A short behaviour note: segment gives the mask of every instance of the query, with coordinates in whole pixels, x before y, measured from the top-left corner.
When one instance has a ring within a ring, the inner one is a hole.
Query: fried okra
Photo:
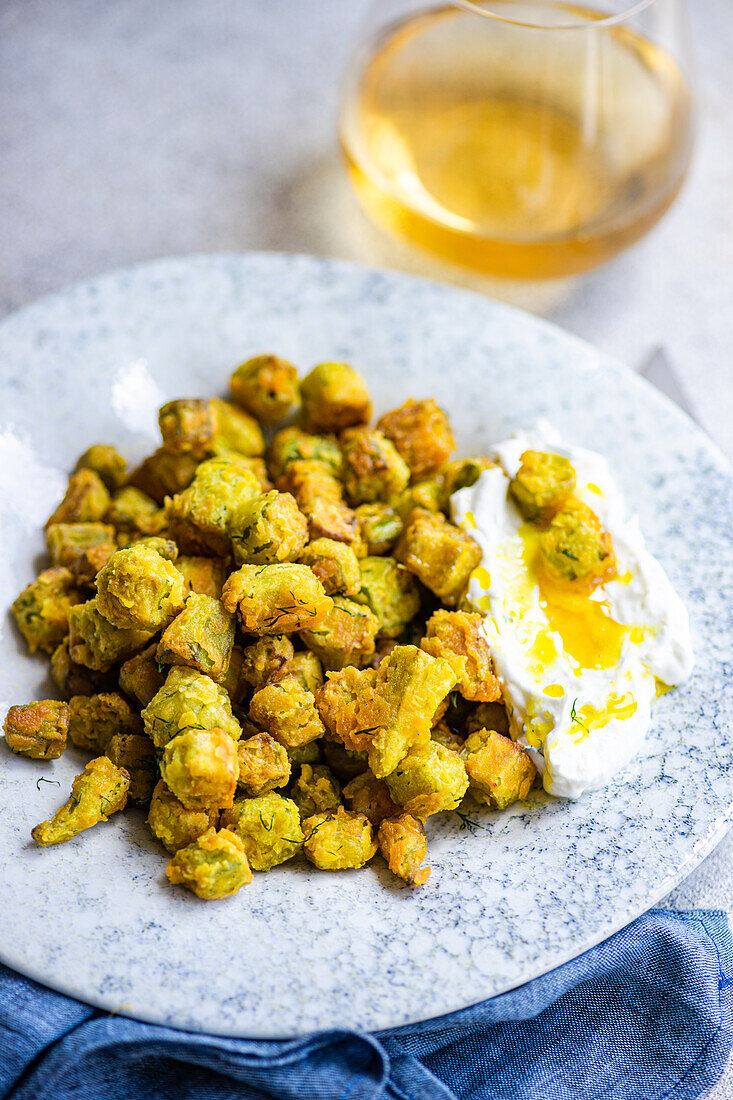
[[[170,852],[175,852],[190,844],[217,824],[219,813],[218,808],[203,810],[186,808],[167,787],[164,781],[160,779],[153,790],[148,813],[147,823],[152,833],[164,846]]]
[[[230,829],[241,839],[251,867],[257,871],[267,871],[293,857],[302,848],[303,836],[297,805],[291,800],[271,791],[253,798],[237,799],[232,807],[223,813],[220,827]]]
[[[345,784],[357,776],[367,771],[368,767],[368,755],[366,751],[348,750],[342,742],[325,738],[322,744],[323,755],[327,764],[340,781]]]
[[[165,449],[175,454],[189,453],[194,457],[202,459],[206,456],[210,449],[211,442],[217,430],[217,418],[211,402],[207,399],[191,398],[181,398],[166,403],[159,410],[158,421]]]
[[[142,733],[142,721],[122,695],[113,692],[86,696],[73,696],[69,702],[69,716],[68,733],[69,739],[76,747],[96,753],[104,753],[109,740],[117,733]]]
[[[366,546],[367,554],[371,556],[381,555],[389,553],[404,529],[404,523],[398,511],[390,505],[378,502],[359,505],[356,509],[356,514],[362,538]]]
[[[128,542],[137,535],[158,535],[166,526],[166,517],[164,511],[158,507],[157,503],[145,493],[128,484],[115,494],[104,517],[106,521],[116,528],[121,542]]]
[[[242,678],[251,685],[254,691],[258,691],[268,683],[294,656],[293,644],[287,635],[265,635],[243,650]]]
[[[458,689],[466,699],[478,702],[492,702],[501,698],[501,685],[495,673],[488,645],[481,631],[481,616],[477,614],[439,610],[432,615],[426,626],[426,636],[421,643],[421,648],[432,655],[447,660],[458,677]]]
[[[287,784],[291,774],[291,763],[286,748],[267,733],[261,732],[238,742],[237,751],[239,766],[238,786],[251,796],[256,796]]]
[[[289,427],[281,430],[274,435],[267,453],[268,466],[273,479],[278,480],[297,462],[317,463],[323,471],[335,477],[339,477],[341,472],[342,458],[340,446],[334,436],[314,435],[310,434],[297,427]]]
[[[443,720],[439,720],[433,727],[431,731],[431,740],[454,752],[460,752],[464,743],[464,738],[452,730],[448,723]]]
[[[376,426],[393,444],[410,469],[413,480],[417,481],[430,474],[448,460],[455,447],[455,443],[448,419],[433,399],[419,400],[408,399],[401,407],[383,415]]]
[[[543,567],[550,576],[565,582],[581,582],[592,587],[612,578],[616,570],[616,559],[610,534],[603,528],[598,518],[592,510],[580,501],[568,500],[552,517],[539,536],[541,558]]]
[[[354,599],[367,606],[378,619],[381,637],[397,638],[420,608],[420,594],[413,575],[392,557],[369,556],[362,559],[359,564],[361,577],[359,590]]]
[[[228,670],[220,684],[229,696],[233,706],[239,706],[248,694],[248,686],[242,675],[244,660],[244,655],[242,647],[236,644],[232,648]]]
[[[73,474],[69,480],[64,498],[46,522],[46,528],[57,523],[98,522],[103,520],[110,503],[110,495],[103,481],[95,471],[84,468]]]
[[[14,753],[34,759],[58,759],[62,754],[66,745],[69,722],[69,707],[67,703],[53,700],[44,700],[10,707],[6,716],[3,729],[7,745]]]
[[[413,746],[386,780],[391,796],[408,814],[424,820],[428,816],[439,812],[453,810],[459,805],[469,786],[469,780],[460,755],[431,740],[425,744]]]
[[[53,565],[71,568],[78,562],[89,549],[102,546],[110,548],[109,553],[116,548],[114,526],[101,523],[59,523],[50,525],[46,530],[46,545]]]
[[[321,740],[316,740],[305,745],[299,746],[293,749],[287,750],[288,757],[291,765],[291,770],[303,764],[317,764],[322,762],[323,756],[321,749]]]
[[[535,765],[527,751],[508,738],[492,730],[483,729],[471,734],[465,741],[461,754],[469,780],[471,794],[478,801],[500,810],[527,796],[537,774]]]
[[[41,823],[32,829],[32,837],[39,846],[47,846],[65,842],[101,821],[106,821],[111,814],[123,809],[127,801],[130,780],[127,772],[113,764],[107,757],[102,756],[89,761],[83,772],[73,780],[70,797],[66,803],[56,811],[52,818]]]
[[[266,424],[272,424],[284,418],[299,398],[297,369],[288,361],[272,354],[261,354],[246,361],[236,368],[230,379],[230,390],[235,401],[254,417]]]
[[[233,802],[239,771],[236,743],[229,733],[221,729],[191,729],[177,735],[165,746],[160,765],[161,775],[170,790],[189,809],[229,808]]]
[[[375,778],[370,771],[365,771],[352,779],[343,789],[343,797],[349,808],[353,811],[364,815],[374,827],[378,828],[384,819],[399,813],[400,809],[393,801],[388,787],[385,780]]]
[[[343,432],[340,438],[343,460],[343,477],[347,498],[352,505],[385,500],[400,493],[410,482],[410,470],[392,442],[380,431],[363,427],[349,429]]]
[[[93,444],[81,455],[76,464],[75,472],[85,469],[90,469],[98,475],[110,492],[115,492],[124,484],[126,472],[126,461],[116,448],[108,444]]]
[[[98,672],[106,672],[113,664],[124,661],[146,645],[150,640],[151,632],[146,630],[119,628],[112,625],[98,611],[96,598],[85,603],[73,606],[68,613],[69,653],[72,661]]]
[[[500,702],[482,703],[475,707],[468,715],[465,725],[466,736],[484,728],[493,730],[505,735],[509,734],[510,725],[509,718],[504,704]]]
[[[420,867],[427,854],[427,846],[423,824],[410,814],[404,813],[385,820],[380,824],[378,834],[378,847],[392,873],[403,879],[409,886],[420,886],[425,884],[431,873],[430,867]]]
[[[291,464],[277,482],[278,489],[289,492],[294,496],[300,510],[307,519],[311,539],[328,538],[352,544],[359,536],[356,514],[344,502],[341,482],[318,461],[299,461]]]
[[[327,594],[333,596],[338,595],[352,597],[360,590],[360,574],[359,561],[352,547],[346,543],[326,538],[317,538],[310,542],[301,553],[299,561],[309,567],[322,584]]]
[[[122,664],[119,671],[119,687],[128,695],[137,701],[139,705],[143,707],[147,706],[164,684],[168,669],[162,668],[156,658],[157,645],[153,644]]]
[[[173,453],[164,448],[160,448],[147,457],[142,462],[131,474],[128,480],[128,485],[142,492],[160,506],[164,504],[165,498],[181,492],[189,486],[195,475],[200,460],[189,453]]]
[[[233,716],[229,694],[209,677],[195,670],[175,665],[169,672],[164,684],[143,711],[142,717],[146,734],[151,738],[158,749],[164,748],[170,740],[180,733],[190,730],[216,730],[227,732],[235,741],[241,737],[241,726]]]
[[[338,432],[351,426],[368,422],[371,416],[371,402],[364,382],[360,375],[345,363],[326,362],[316,365],[301,382],[300,390],[303,409],[303,419],[306,429],[313,432]]]
[[[227,829],[216,830],[211,828],[189,845],[177,851],[167,863],[166,876],[172,885],[183,885],[203,900],[215,900],[236,894],[241,887],[251,882],[252,874],[242,842],[234,833]]]
[[[252,721],[265,730],[288,749],[298,747],[323,735],[324,727],[316,709],[313,695],[303,687],[298,678],[292,675],[285,675],[279,680],[268,683],[254,695],[251,701],[249,714]]]
[[[238,458],[243,457],[247,459],[258,458],[264,454],[265,447],[263,433],[256,419],[232,403],[213,398],[210,402],[216,418],[217,429],[211,446],[215,453],[226,454],[233,451]]]
[[[304,689],[314,694],[324,681],[324,675],[321,663],[314,653],[307,651],[302,651],[294,654],[280,670],[274,674],[273,679],[280,679],[286,675],[293,675],[300,682]]]
[[[60,695],[67,701],[74,695],[90,695],[107,690],[114,685],[114,677],[105,673],[96,672],[72,660],[69,651],[69,638],[67,637],[54,649],[51,659],[51,677]]]
[[[477,542],[458,527],[447,521],[443,515],[417,509],[413,513],[394,551],[394,557],[408,568],[427,587],[445,603],[451,606],[456,605],[467,586],[472,572],[482,561],[482,551]]]
[[[74,562],[71,568],[75,581],[79,587],[88,589],[93,587],[98,573],[106,564],[110,556],[117,550],[117,546],[116,542],[104,543],[90,547],[82,551]]]
[[[219,599],[226,576],[224,562],[219,558],[190,555],[181,555],[175,562],[177,568],[182,575],[186,589],[191,592]]]
[[[191,594],[186,601],[185,607],[165,629],[156,650],[156,658],[162,664],[187,666],[210,676],[219,683],[226,677],[234,641],[235,625],[233,616],[225,610],[220,600],[205,595]]]
[[[303,822],[305,837],[303,849],[307,859],[318,869],[332,871],[361,868],[373,857],[377,849],[373,827],[363,814],[348,811],[340,806],[334,811],[314,815]]]
[[[97,611],[116,628],[142,630],[152,633],[171,622],[185,606],[186,590],[182,575],[171,562],[166,560],[155,550],[143,543],[117,550],[97,576]]]
[[[109,740],[104,753],[116,766],[125,770],[130,775],[130,784],[128,794],[129,801],[139,805],[147,805],[150,801],[152,793],[158,779],[158,765],[154,747],[149,737],[136,733],[116,733]]]
[[[229,576],[222,590],[222,602],[230,613],[238,612],[242,627],[246,632],[260,635],[289,633],[319,626],[327,617],[332,607],[332,600],[326,595],[322,585],[308,567],[300,564],[281,563],[263,566],[245,565]]]
[[[325,669],[337,670],[349,665],[363,665],[374,651],[376,636],[380,628],[380,622],[368,608],[343,597],[335,596],[333,600],[332,610],[319,626],[300,631],[300,636],[305,645],[318,657]]]
[[[474,458],[458,459],[443,464],[439,470],[439,478],[441,486],[441,509],[448,512],[451,495],[463,488],[473,486],[484,471],[496,465],[491,459],[476,457]]]
[[[231,538],[237,563],[263,564],[297,560],[308,540],[308,521],[300,511],[293,496],[289,493],[273,490],[251,500],[240,509],[230,527]]]
[[[260,495],[260,485],[254,473],[231,458],[221,457],[207,460],[201,463],[191,484],[183,492],[166,501],[166,515],[170,534],[185,554],[228,557],[231,551],[230,525],[244,505]]]
[[[541,517],[548,517],[572,495],[575,489],[575,470],[568,459],[560,455],[528,450],[521,455],[521,464],[515,476],[510,482],[509,492],[523,517],[528,520],[534,520]]]
[[[49,654],[62,642],[69,630],[68,622],[70,609],[82,599],[76,587],[72,573],[65,567],[57,566],[45,570],[21,592],[12,605],[12,612],[18,628],[24,637],[31,653],[41,650]]]
[[[291,797],[298,807],[301,820],[311,817],[315,814],[333,810],[341,804],[341,787],[335,776],[327,766],[319,764],[312,765],[305,763],[300,767],[300,773],[291,790]]]

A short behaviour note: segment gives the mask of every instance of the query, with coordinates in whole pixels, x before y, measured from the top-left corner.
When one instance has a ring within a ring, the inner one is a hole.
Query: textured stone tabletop
[[[702,424],[731,458],[733,410],[733,222],[730,217],[733,177],[731,43],[733,20],[729,0],[692,1],[699,63],[701,123],[695,163],[682,197],[659,227],[632,251],[578,282],[540,287],[507,287],[461,275],[389,241],[363,217],[340,171],[335,148],[335,121],[340,79],[366,6],[366,0],[272,0],[267,4],[190,0],[6,0],[0,8],[0,207],[3,211],[3,253],[0,268],[0,314],[81,278],[146,258],[197,251],[261,249],[314,252],[400,268],[474,286],[540,312],[633,367],[663,344]],[[669,901],[676,906],[722,906],[733,918],[733,839],[731,835]],[[733,1098],[731,1067],[710,1097]]]

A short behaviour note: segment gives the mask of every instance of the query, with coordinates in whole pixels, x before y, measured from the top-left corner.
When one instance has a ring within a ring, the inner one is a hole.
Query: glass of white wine
[[[341,142],[350,174],[362,202],[374,219],[395,234],[455,263],[500,276],[532,278],[563,276],[590,269],[633,243],[656,223],[678,195],[692,154],[694,119],[690,64],[690,34],[685,0],[641,0],[633,4],[604,0],[603,8],[554,0],[442,0],[374,0],[367,29],[347,77],[340,126]]]

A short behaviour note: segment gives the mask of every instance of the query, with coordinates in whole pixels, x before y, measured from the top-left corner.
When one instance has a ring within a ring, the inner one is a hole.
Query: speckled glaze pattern
[[[698,662],[690,683],[659,700],[645,750],[616,783],[576,803],[552,800],[540,792],[503,815],[475,811],[473,831],[454,815],[428,823],[431,881],[418,892],[396,882],[377,859],[366,871],[326,875],[297,862],[260,875],[234,899],[207,905],[164,883],[165,857],[134,810],[57,849],[39,850],[30,842],[30,828],[59,804],[81,763],[72,750],[53,764],[18,759],[0,748],[0,841],[4,855],[0,956],[9,966],[105,1009],[184,1028],[234,1035],[280,1037],[328,1027],[385,1028],[455,1010],[522,983],[590,947],[658,900],[694,868],[726,830],[733,814],[733,752],[731,680],[733,593],[729,518],[733,512],[733,483],[723,457],[684,416],[637,377],[551,325],[472,294],[408,277],[309,257],[255,254],[165,260],[113,274],[33,305],[0,325],[0,517],[3,545],[0,597],[5,607],[41,564],[42,528],[77,454],[94,440],[113,440],[134,460],[152,447],[157,405],[166,397],[222,391],[232,366],[257,351],[274,350],[305,368],[322,359],[349,359],[366,376],[379,411],[412,395],[434,395],[450,414],[462,452],[474,452],[542,415],[570,440],[607,454],[650,543],[690,608]],[[46,662],[27,658],[7,614],[0,635],[0,708],[47,693]]]

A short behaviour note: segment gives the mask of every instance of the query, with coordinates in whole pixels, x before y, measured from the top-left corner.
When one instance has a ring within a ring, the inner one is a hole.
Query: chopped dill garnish
[[[39,777],[36,781],[36,788],[40,791],[39,783],[46,783],[58,786],[60,786],[60,782],[57,780],[51,780],[44,777]]]
[[[472,834],[473,834],[479,829],[487,830],[487,826],[471,819],[466,815],[458,811],[455,811],[457,815],[461,820],[460,831],[465,830]]]

